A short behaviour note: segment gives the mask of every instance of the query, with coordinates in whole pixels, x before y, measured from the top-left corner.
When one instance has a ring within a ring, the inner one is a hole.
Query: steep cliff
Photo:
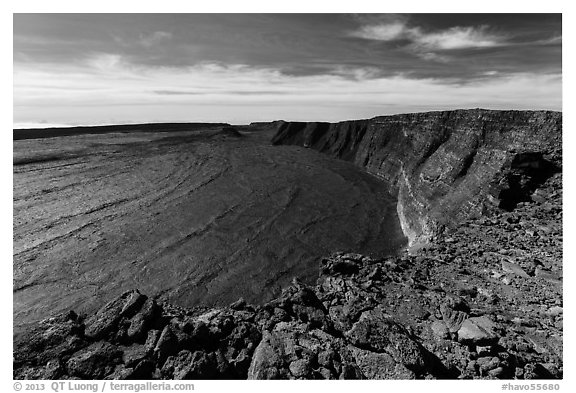
[[[398,196],[397,210],[402,227],[411,245],[429,241],[442,226],[449,226],[466,218],[478,216],[496,208],[512,210],[518,202],[529,200],[530,194],[552,174],[560,170],[562,157],[562,113],[546,111],[501,111],[474,109],[384,116],[366,120],[326,123],[280,122],[273,143],[305,146],[354,163],[389,183],[391,188]]]

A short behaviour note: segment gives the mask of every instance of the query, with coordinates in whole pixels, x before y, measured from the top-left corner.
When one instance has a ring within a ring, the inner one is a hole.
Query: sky
[[[399,113],[466,108],[562,110],[562,19],[560,14],[13,14],[13,120],[15,128],[130,123],[211,121],[238,124],[270,120],[336,121]]]

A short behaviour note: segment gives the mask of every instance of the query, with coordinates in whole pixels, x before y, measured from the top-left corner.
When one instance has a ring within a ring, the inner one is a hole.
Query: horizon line
[[[183,125],[187,124],[191,125],[196,124],[216,125],[245,126],[252,124],[262,123],[287,122],[296,122],[309,123],[313,122],[320,123],[338,123],[350,121],[368,120],[383,117],[423,113],[447,112],[464,111],[475,111],[473,110],[508,112],[512,111],[521,112],[553,112],[562,113],[562,110],[540,109],[494,109],[475,107],[477,108],[466,108],[424,111],[402,112],[392,114],[380,115],[367,118],[360,118],[331,121],[317,120],[288,120],[284,119],[264,120],[258,120],[247,123],[222,122],[210,121],[161,121],[139,122],[88,124],[69,124],[40,122],[36,123],[32,122],[17,122],[13,123],[13,131],[28,130],[46,130],[63,129],[86,128],[108,127],[121,126],[161,125]]]

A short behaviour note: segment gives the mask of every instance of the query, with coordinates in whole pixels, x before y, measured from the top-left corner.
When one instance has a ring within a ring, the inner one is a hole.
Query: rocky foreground
[[[365,379],[459,378],[516,379],[563,378],[562,227],[562,177],[557,172],[531,194],[531,200],[521,202],[511,211],[500,211],[475,219],[469,219],[441,233],[426,246],[399,256],[377,259],[357,254],[337,253],[321,261],[318,283],[313,288],[295,280],[279,297],[263,305],[255,306],[239,300],[228,307],[213,309],[186,309],[159,303],[133,289],[106,305],[94,315],[82,316],[72,312],[45,320],[14,342],[14,378],[19,379],[325,379]]]

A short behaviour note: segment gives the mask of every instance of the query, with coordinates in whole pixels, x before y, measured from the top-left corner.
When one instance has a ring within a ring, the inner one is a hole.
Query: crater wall
[[[389,183],[397,197],[397,211],[404,232],[411,246],[431,240],[442,226],[449,226],[466,218],[478,216],[494,208],[512,209],[516,202],[530,198],[530,193],[551,174],[560,170],[562,158],[562,113],[549,111],[504,111],[473,109],[383,116],[372,119],[334,123],[310,122],[276,122],[277,132],[271,142],[276,145],[287,144],[308,147],[341,159],[350,161]]]

